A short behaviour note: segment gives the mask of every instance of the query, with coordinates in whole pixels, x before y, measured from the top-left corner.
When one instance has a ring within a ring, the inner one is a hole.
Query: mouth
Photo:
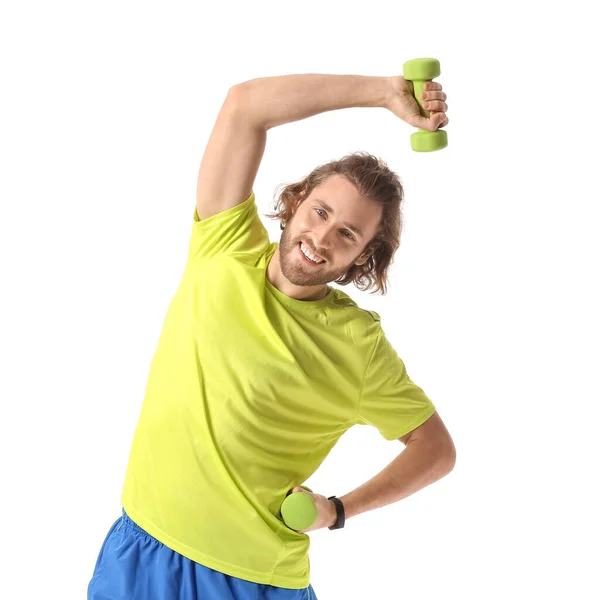
[[[304,262],[313,266],[317,266],[326,262],[326,260],[315,254],[307,245],[302,242],[298,243],[298,252],[301,258]]]

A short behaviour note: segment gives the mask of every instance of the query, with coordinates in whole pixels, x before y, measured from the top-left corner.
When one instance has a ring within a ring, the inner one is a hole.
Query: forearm
[[[426,442],[416,441],[408,444],[402,452],[382,471],[370,480],[353,491],[339,498],[344,505],[346,519],[364,512],[376,509],[401,500],[440,479],[450,472],[454,466],[454,455],[453,450]]]
[[[256,124],[267,129],[283,124],[304,119],[323,112],[353,107],[386,107],[391,92],[391,78],[374,76],[315,74],[294,74],[255,79],[238,84],[233,89],[239,92],[240,103],[247,118]]]

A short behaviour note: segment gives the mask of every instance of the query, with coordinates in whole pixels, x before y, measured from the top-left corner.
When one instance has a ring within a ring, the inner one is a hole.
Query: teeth
[[[301,250],[305,256],[306,256],[311,260],[317,264],[323,262],[323,260],[318,258],[312,254],[304,244],[305,243],[301,243]]]

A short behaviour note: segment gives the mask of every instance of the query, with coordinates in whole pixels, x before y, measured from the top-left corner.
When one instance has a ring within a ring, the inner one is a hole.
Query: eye
[[[347,239],[351,241],[355,239],[352,233],[348,230],[343,230],[345,231],[341,232],[343,236]],[[315,208],[315,211],[323,218],[325,218],[325,210],[321,208]]]

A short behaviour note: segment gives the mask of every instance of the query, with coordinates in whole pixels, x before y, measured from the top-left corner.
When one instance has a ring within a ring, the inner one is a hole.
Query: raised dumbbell
[[[423,58],[419,59],[415,59],[405,62],[403,66],[403,75],[404,79],[412,81],[414,89],[414,96],[419,106],[421,114],[425,117],[429,117],[430,113],[423,108],[423,102],[420,96],[423,91],[424,83],[433,79],[441,74],[440,64],[438,60],[430,58]],[[411,145],[413,150],[419,152],[427,152],[439,150],[444,148],[448,145],[447,132],[444,130],[430,131],[419,128],[416,132],[411,135]]]

